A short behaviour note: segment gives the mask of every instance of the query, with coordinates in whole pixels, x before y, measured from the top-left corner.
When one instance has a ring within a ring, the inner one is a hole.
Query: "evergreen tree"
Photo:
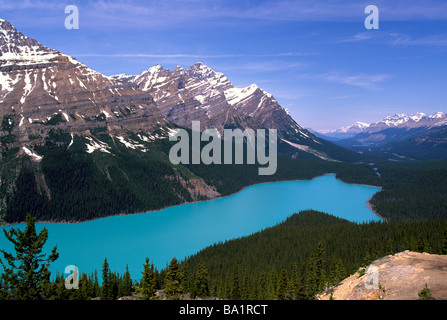
[[[179,277],[179,267],[177,259],[174,257],[171,261],[168,268],[165,281],[166,281],[165,288],[165,292],[169,299],[177,300],[181,298],[181,287]]]
[[[371,256],[370,256],[369,252],[367,252],[364,259],[363,263],[363,267],[367,268],[372,262]]]
[[[395,252],[394,251],[392,238],[390,236],[387,241],[386,248],[387,255],[393,255]]]
[[[130,273],[128,267],[128,265],[126,265],[126,271],[123,276],[122,291],[122,293],[121,291],[122,296],[131,296],[132,294],[132,281]]]
[[[277,298],[277,281],[278,283],[276,268],[272,267],[269,276],[267,290],[267,299],[270,300],[276,300]]]
[[[317,248],[317,250],[311,255],[306,272],[306,284],[305,291],[306,299],[314,299],[316,294],[322,291],[325,287],[327,283],[325,274],[325,270],[324,247],[320,241]]]
[[[290,295],[290,299],[297,299],[299,295],[299,282],[298,267],[296,262],[294,262],[292,269],[292,273],[289,286]]]
[[[330,285],[335,285],[337,284],[344,279],[346,275],[346,271],[343,265],[341,258],[337,258],[331,265],[330,277],[329,278]]]
[[[420,300],[433,300],[433,297],[431,291],[428,287],[427,283],[426,283],[424,288],[418,293]]]
[[[93,286],[93,297],[98,297],[100,294],[100,288],[98,278],[97,270],[96,269],[94,273]]]
[[[232,286],[230,280],[231,277],[229,276],[228,275],[225,279],[225,286],[224,290],[225,294],[224,297],[225,299],[229,299],[231,298],[231,294]]]
[[[231,296],[230,295],[231,300],[240,300],[241,298],[240,278],[239,266],[237,262],[236,261],[233,267],[232,279]]]
[[[141,281],[141,286],[143,293],[143,298],[147,300],[148,300],[154,297],[156,293],[157,286],[155,270],[154,271],[154,266],[151,262],[150,264],[149,258],[146,258],[146,262],[143,266],[143,275]]]
[[[80,300],[88,300],[92,297],[89,294],[89,283],[88,279],[87,274],[83,273],[80,278],[79,281],[79,286],[78,290],[75,290],[75,299]]]
[[[317,279],[317,273],[316,262],[315,257],[313,252],[306,266],[306,275],[305,280],[306,278],[305,289],[305,295],[306,299],[314,299],[315,295],[316,294],[318,290]]]
[[[179,274],[179,279],[181,287],[181,290],[182,294],[191,293],[192,289],[193,289],[190,282],[189,267],[189,265],[187,261],[183,261],[180,265]]]
[[[257,295],[256,299],[261,300],[265,300],[267,299],[267,295],[266,277],[265,273],[262,269],[261,271],[258,275],[257,286]]]
[[[441,254],[443,255],[447,255],[447,231],[446,229],[443,233],[442,242]]]
[[[242,286],[242,290],[241,299],[244,300],[249,300],[250,296],[250,291],[249,275],[247,271],[248,270],[245,270],[243,280]]]
[[[106,257],[105,259],[102,268],[102,281],[101,294],[100,299],[103,300],[113,300],[113,290],[111,278],[111,274],[108,262]]]
[[[288,289],[288,285],[289,281],[287,271],[286,269],[282,269],[281,273],[280,274],[278,286],[278,292],[277,296],[279,300],[284,300],[288,299],[289,295],[287,291]]]
[[[120,287],[120,275],[114,272],[110,272],[110,281],[111,287],[110,285],[111,291],[111,299],[109,300],[115,300],[119,297],[120,297],[121,292]]]
[[[422,251],[427,253],[431,253],[432,251],[432,249],[429,241],[427,240],[429,239],[424,239],[423,244],[423,249]]]
[[[224,282],[222,276],[220,276],[219,279],[217,286],[216,292],[217,297],[221,298],[225,298],[225,289]]]
[[[381,258],[381,254],[378,244],[376,244],[373,257],[373,260],[377,260],[377,259]]]
[[[196,295],[201,298],[204,298],[209,296],[208,271],[203,260],[204,259],[200,259],[197,272],[196,271],[195,291]]]
[[[21,300],[39,300],[46,299],[50,293],[47,291],[50,284],[50,273],[49,268],[50,264],[58,259],[59,255],[56,251],[56,245],[52,250],[49,256],[44,252],[44,246],[48,238],[48,232],[45,227],[38,235],[35,226],[36,219],[27,213],[26,220],[26,227],[24,231],[13,228],[8,231],[4,230],[5,237],[14,245],[15,254],[0,250],[7,262],[7,267],[0,258],[0,263],[3,268],[4,272],[1,276],[2,286],[0,290],[0,298],[4,299]]]

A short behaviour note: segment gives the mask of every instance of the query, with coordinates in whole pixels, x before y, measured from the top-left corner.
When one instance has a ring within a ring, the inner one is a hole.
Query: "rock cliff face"
[[[204,127],[221,129],[226,128],[254,128],[277,129],[280,138],[290,138],[295,141],[302,140],[312,141],[316,137],[309,137],[309,132],[298,125],[278,103],[273,96],[254,84],[244,88],[236,88],[223,73],[217,72],[199,62],[186,69],[178,66],[172,71],[157,65],[136,76],[120,75],[112,77],[115,79],[136,84],[143,90],[148,92],[153,97],[161,111],[169,120],[183,127],[191,127],[192,120],[199,120]]]
[[[122,74],[114,77],[105,76],[89,68],[74,58],[47,47],[19,32],[7,21],[0,19],[0,219],[10,222],[20,220],[23,213],[32,210],[42,218],[50,220],[56,215],[65,218],[70,210],[69,219],[78,220],[78,213],[67,204],[75,197],[65,192],[69,189],[83,199],[89,195],[95,199],[87,201],[83,219],[125,212],[136,212],[155,209],[163,206],[216,197],[219,193],[214,186],[205,185],[203,177],[194,176],[186,167],[175,167],[168,158],[170,144],[168,138],[179,126],[190,127],[193,121],[201,121],[202,128],[278,129],[278,154],[295,158],[358,162],[359,155],[321,140],[298,125],[271,95],[255,85],[237,89],[224,75],[198,62],[186,70],[178,66],[172,72],[157,65],[136,76]],[[101,188],[107,188],[109,194],[100,194]]]
[[[102,126],[106,123],[114,133],[125,133],[124,128],[135,132],[139,130],[150,132],[160,124],[167,125],[167,121],[157,109],[153,100],[148,93],[129,85],[125,85],[90,69],[75,59],[48,48],[19,32],[8,22],[0,19],[0,118],[5,119],[3,129],[19,137],[22,142],[27,141],[29,136],[33,136],[33,144],[42,143],[49,130],[58,127],[68,129],[73,133],[80,133],[97,126]]]
[[[327,300],[331,299],[338,300],[419,300],[418,293],[427,285],[434,299],[439,300],[447,300],[447,255],[435,255],[424,253],[419,253],[406,251],[391,256],[387,256],[373,262],[366,270],[364,275],[357,273],[345,279],[338,285],[329,289],[316,297],[321,300]]]
[[[277,129],[279,154],[294,158],[301,158],[331,160],[357,161],[359,155],[340,148],[318,138],[310,132],[299,125],[271,94],[260,88],[255,84],[242,88],[235,87],[223,73],[218,72],[199,62],[185,69],[178,65],[171,71],[159,65],[150,68],[135,76],[124,74],[113,76],[111,78],[124,84],[133,84],[151,95],[160,111],[168,120],[182,127],[191,128],[192,121],[200,121],[202,130],[206,128],[215,128],[222,133],[224,128],[255,129]]]

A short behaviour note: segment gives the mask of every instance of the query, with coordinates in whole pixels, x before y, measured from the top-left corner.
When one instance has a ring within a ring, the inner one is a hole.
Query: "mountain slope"
[[[198,63],[185,70],[179,67],[171,71],[155,66],[137,76],[123,75],[108,77],[90,69],[75,59],[47,47],[17,31],[9,22],[0,19],[0,222],[21,222],[28,211],[40,220],[55,221],[80,221],[124,213],[144,212],[182,203],[213,198],[238,191],[248,184],[294,178],[307,178],[334,171],[335,161],[361,161],[363,156],[319,139],[296,123],[271,95],[254,85],[241,89],[235,88],[224,75]],[[280,157],[278,173],[270,177],[258,177],[258,166],[236,165],[226,167],[173,165],[169,159],[169,151],[173,144],[168,138],[180,126],[189,128],[192,120],[201,120],[202,127],[231,128],[277,128],[279,137],[279,153],[290,158],[300,158],[304,162],[295,162]],[[320,161],[315,167],[307,161]]]
[[[362,132],[371,125],[366,123],[361,122],[357,122],[352,125],[344,127],[334,130],[322,130],[314,131],[316,135],[324,139],[337,140],[350,138]]]
[[[153,97],[162,114],[175,124],[184,127],[191,128],[192,121],[200,121],[202,129],[207,128],[215,128],[222,132],[226,128],[239,128],[243,130],[249,128],[278,129],[279,149],[280,154],[294,158],[313,159],[320,159],[334,161],[360,161],[362,156],[344,149],[322,140],[296,123],[286,110],[282,108],[273,96],[254,84],[244,88],[236,88],[223,73],[217,72],[199,62],[186,69],[178,66],[171,71],[158,65],[150,68],[135,76],[122,75],[111,77],[124,83],[134,83]]]
[[[402,133],[402,138],[397,136],[392,138],[395,140],[403,140],[424,130],[431,128],[447,125],[447,116],[442,112],[438,112],[432,115],[427,115],[423,113],[418,113],[414,115],[398,114],[393,116],[389,116],[383,119],[373,123],[356,122],[355,124],[335,130],[322,130],[316,131],[319,136],[323,138],[334,138],[337,140],[346,140],[346,142],[340,142],[344,145],[357,144],[369,145],[384,144],[390,142],[387,134],[383,133],[385,131],[396,133],[400,131],[403,132],[409,132],[409,134]]]
[[[374,154],[380,156],[384,156],[388,158],[400,160],[404,159],[415,160],[438,160],[447,158],[447,126],[441,126],[439,127],[435,127],[425,130],[414,136],[408,139],[399,141],[391,142],[379,147],[371,149],[370,154]]]
[[[418,113],[415,115],[409,115],[401,114],[387,117],[384,119],[374,123],[365,125],[360,132],[350,137],[349,130],[343,133],[339,129],[337,132],[339,138],[344,136],[344,139],[333,139],[332,141],[338,145],[366,155],[382,157],[393,160],[426,160],[445,159],[447,156],[446,147],[447,135],[447,116],[442,112],[438,112],[432,115],[426,115],[422,113]],[[326,136],[323,134],[317,133],[323,140]]]
[[[184,168],[175,169],[169,162],[168,156],[163,152],[163,143],[176,127],[160,113],[151,96],[134,86],[121,83],[92,70],[73,58],[46,47],[20,33],[5,20],[0,20],[0,138],[1,144],[0,163],[0,215],[8,222],[21,221],[27,210],[42,219],[80,220],[120,213],[156,209],[169,205],[195,200],[194,185],[204,185]],[[195,179],[187,186],[188,178]],[[210,189],[207,185],[201,189]]]

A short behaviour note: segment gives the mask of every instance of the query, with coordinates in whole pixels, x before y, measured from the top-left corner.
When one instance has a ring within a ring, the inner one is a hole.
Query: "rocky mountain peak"
[[[15,29],[9,22],[2,20],[0,24],[0,119],[9,123],[8,129],[17,139],[9,147],[15,147],[20,143],[31,151],[33,145],[41,144],[54,127],[69,129],[72,134],[88,135],[87,129],[106,126],[111,133],[122,135],[128,131],[140,130],[151,133],[158,124],[165,125],[167,121],[156,108],[152,99],[135,85],[124,81],[130,76],[107,77],[89,68],[75,59],[42,45],[34,39],[27,37]],[[152,71],[159,70],[162,66],[155,66]]]
[[[214,79],[222,78],[224,75],[221,73],[215,72],[214,70],[200,62],[197,62],[188,68],[185,72],[187,75],[197,80],[201,80],[208,81],[208,79],[211,79],[216,78]]]
[[[184,70],[182,66],[178,65],[173,69],[172,73],[173,75],[178,76],[184,73]]]
[[[60,55],[60,52],[46,47],[41,44],[34,39],[28,37],[18,31],[6,20],[2,20],[0,23],[0,68],[19,66],[23,67],[29,65],[50,64],[56,56]]]

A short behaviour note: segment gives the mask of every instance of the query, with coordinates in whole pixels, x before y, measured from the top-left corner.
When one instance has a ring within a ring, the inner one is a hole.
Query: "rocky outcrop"
[[[183,127],[191,127],[191,121],[200,121],[204,128],[216,128],[220,131],[224,128],[254,128],[277,129],[279,137],[290,139],[312,140],[315,138],[308,131],[297,124],[287,112],[279,104],[273,96],[254,84],[244,88],[236,88],[223,73],[217,72],[202,63],[198,62],[187,69],[178,66],[171,71],[159,65],[150,68],[135,76],[123,75],[118,75],[113,78],[124,83],[128,82],[136,84],[143,90],[149,92],[156,102],[162,113],[171,121]]]
[[[330,288],[316,297],[320,300],[327,300],[331,299],[338,300],[419,300],[418,293],[427,285],[434,299],[439,300],[447,300],[447,255],[435,255],[433,254],[406,251],[393,255],[387,256],[373,262],[366,270],[362,270],[344,280],[339,284]]]
[[[48,131],[55,128],[66,130],[72,133],[84,134],[86,130],[100,126],[107,126],[111,133],[125,135],[128,130],[136,133],[140,130],[149,134],[161,125],[168,126],[168,121],[159,111],[150,95],[136,86],[122,83],[92,70],[72,57],[46,47],[16,30],[9,22],[0,19],[0,118],[4,123],[2,130],[19,138],[22,144],[34,145],[42,143]]]

